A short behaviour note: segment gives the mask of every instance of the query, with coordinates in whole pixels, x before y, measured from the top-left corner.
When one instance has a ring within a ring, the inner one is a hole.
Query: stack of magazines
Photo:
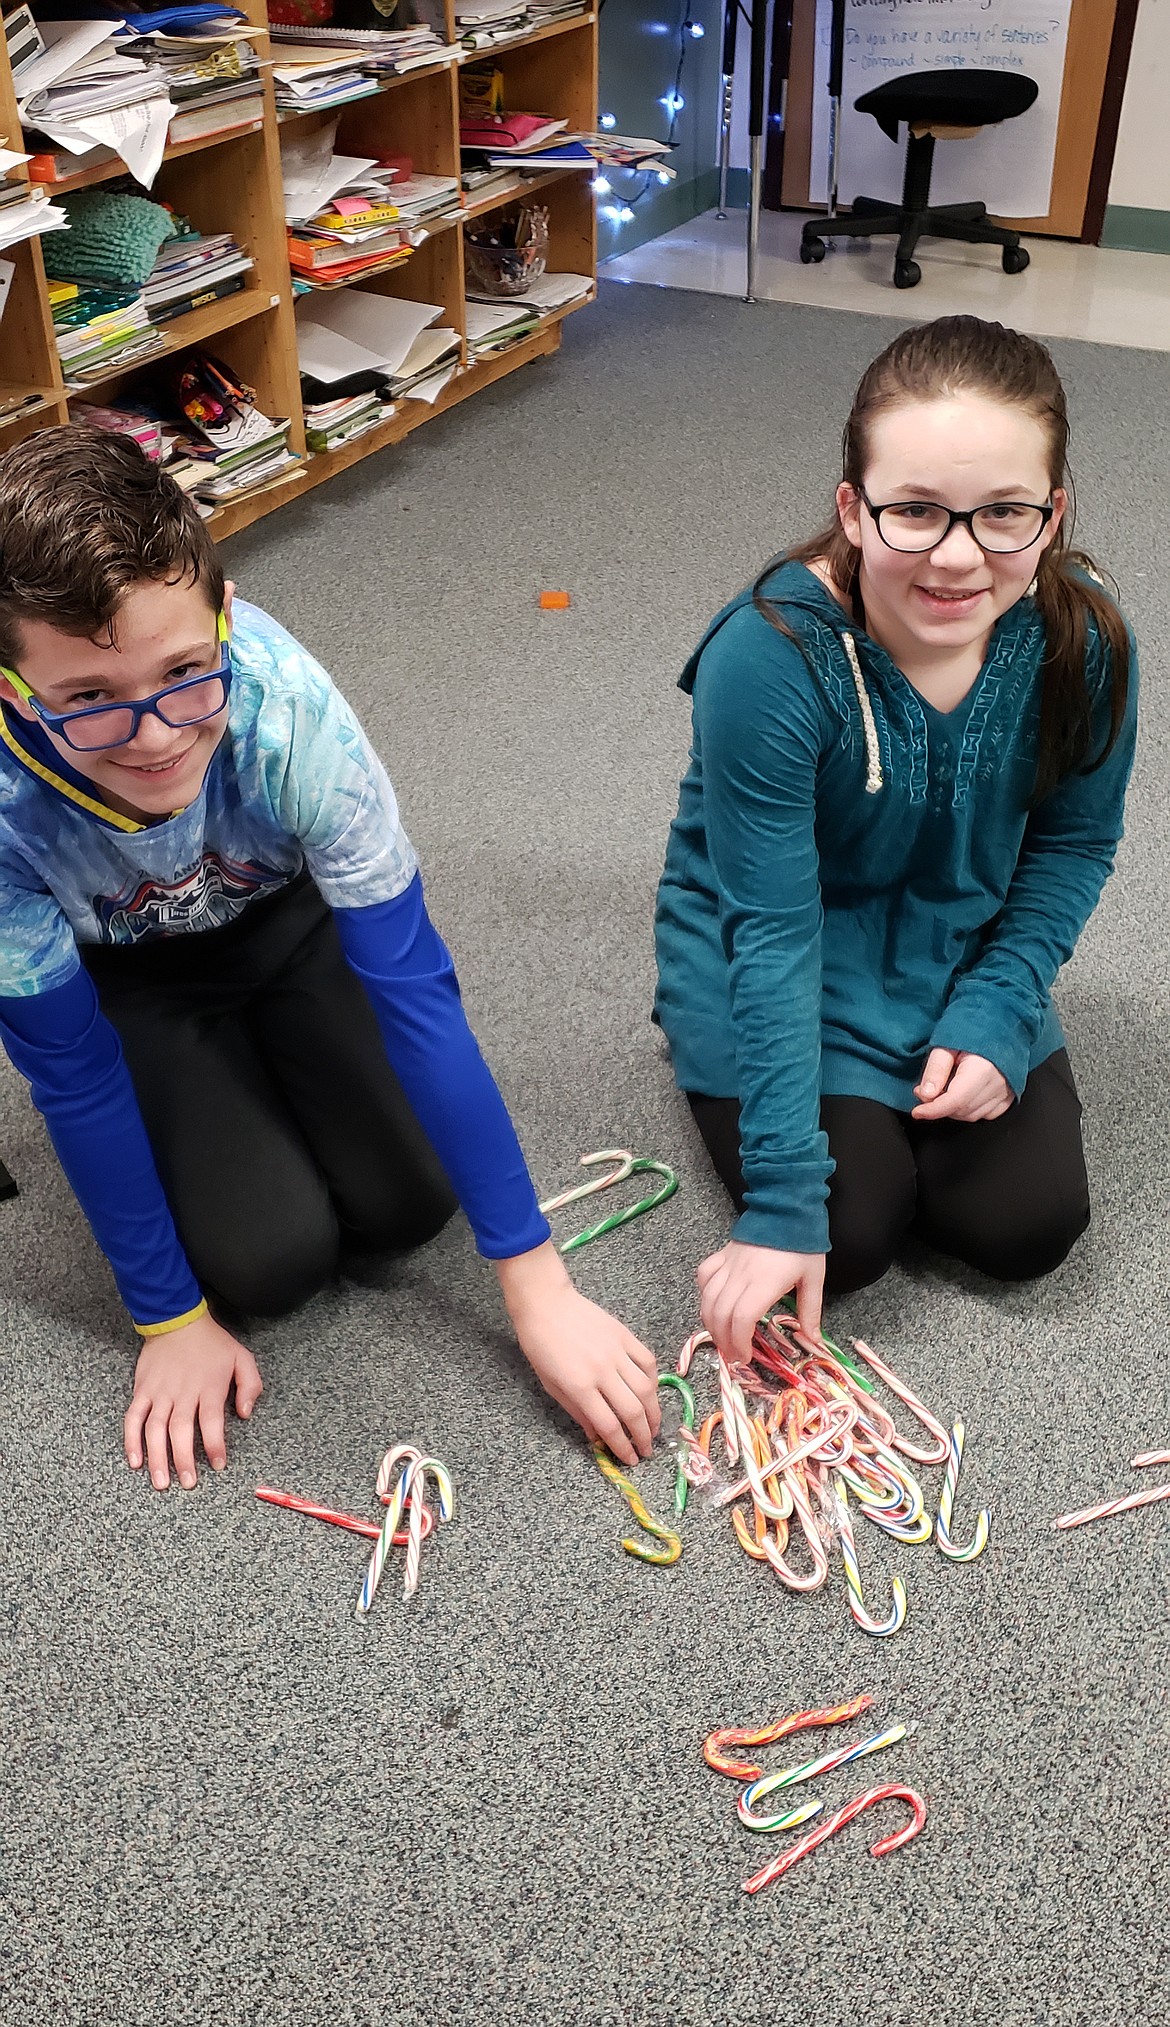
[[[53,306],[54,331],[68,390],[75,390],[122,370],[159,348],[161,336],[151,320],[144,293],[139,289],[118,290],[102,286],[80,286],[72,297]]]
[[[191,310],[242,290],[253,262],[229,232],[206,236],[192,233],[166,240],[160,250],[152,272],[143,288],[150,316],[157,323],[168,321]]]

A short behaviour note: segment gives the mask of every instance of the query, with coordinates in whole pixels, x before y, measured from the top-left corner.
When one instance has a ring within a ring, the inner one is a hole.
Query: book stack
[[[304,408],[307,445],[314,453],[333,451],[352,439],[366,433],[393,412],[393,405],[386,403],[376,391],[371,390],[365,393],[329,398],[314,402],[306,400]]]
[[[326,108],[376,94],[380,88],[376,78],[366,74],[358,57],[344,52],[340,53],[317,46],[281,45],[274,51],[273,76],[277,111],[296,114]]]
[[[574,273],[543,273],[529,283],[523,293],[511,296],[501,305],[499,297],[467,283],[467,304],[492,305],[529,311],[538,319],[548,317],[589,296],[593,291],[594,284],[591,277]]]
[[[173,141],[213,132],[263,114],[261,66],[248,37],[255,32],[246,21],[229,32],[178,33],[171,30],[152,30],[143,25],[117,44],[122,52],[156,64],[162,71],[168,95],[176,109],[168,137]],[[198,110],[205,115],[202,124],[190,117]],[[186,113],[187,121],[176,129]]]
[[[213,235],[185,234],[164,242],[144,290],[148,310],[155,324],[165,322],[196,308],[242,290],[253,262],[229,232]]]
[[[404,228],[425,238],[425,226],[434,219],[453,214],[458,215],[460,207],[460,186],[457,178],[433,174],[414,173],[393,187],[392,197]]]
[[[130,365],[159,348],[161,336],[151,320],[143,291],[136,289],[118,290],[106,287],[80,286],[69,299],[53,307],[54,330],[67,390],[74,391]]]
[[[428,221],[458,208],[459,188],[456,178],[412,174],[408,158],[372,159],[333,154],[328,130],[323,150],[316,145],[323,136],[291,137],[282,154],[290,266],[295,276],[313,288],[329,288],[400,265],[426,235]]]
[[[75,402],[71,408],[72,419],[79,423],[132,437],[151,460],[158,463],[163,453],[164,432],[161,423],[155,418],[131,409],[98,406],[83,402]]]
[[[361,212],[346,214],[331,210],[324,215],[326,221],[308,227],[288,229],[288,258],[293,274],[314,289],[339,287],[356,278],[385,272],[406,262],[414,251],[410,240],[396,221],[397,215],[393,205],[371,205]]]

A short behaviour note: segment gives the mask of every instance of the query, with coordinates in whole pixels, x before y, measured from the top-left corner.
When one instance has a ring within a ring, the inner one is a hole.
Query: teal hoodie
[[[816,1254],[827,1249],[828,1146],[818,1118],[821,1093],[863,1096],[907,1112],[931,1046],[978,1054],[995,1063],[1018,1096],[1029,1073],[1064,1041],[1049,991],[1091,914],[1114,862],[1134,748],[1137,676],[1134,657],[1125,725],[1106,763],[1091,773],[1072,775],[1033,810],[1045,629],[1033,599],[1025,596],[997,623],[977,682],[951,713],[935,710],[803,564],[781,562],[764,587],[799,639],[787,640],[742,593],[714,619],[679,682],[693,697],[693,744],[656,901],[657,1019],[667,1036],[681,1089],[740,1101],[745,1207],[733,1235],[750,1243]],[[1088,670],[1098,753],[1109,723],[1109,684],[1104,652],[1094,630]]]

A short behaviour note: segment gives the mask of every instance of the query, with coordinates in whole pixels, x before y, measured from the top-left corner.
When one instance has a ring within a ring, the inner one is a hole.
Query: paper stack
[[[524,33],[531,25],[526,0],[455,0],[456,29],[464,49],[480,49],[511,40]]]
[[[485,291],[477,290],[470,282],[467,288],[469,311],[471,305],[497,305],[501,308],[526,310],[532,312],[538,319],[552,315],[574,302],[585,299],[593,292],[594,284],[591,277],[572,273],[546,273],[531,282],[523,293],[511,297],[505,302]]]
[[[335,443],[314,438],[332,424],[331,410],[345,397],[379,402],[379,411],[345,432],[353,434],[389,413],[395,400],[406,397],[433,402],[448,383],[457,367],[462,345],[457,330],[436,324],[443,314],[442,306],[389,297],[355,288],[325,300],[299,306],[297,314],[297,340],[310,442],[314,448],[333,448]]]
[[[64,149],[80,155],[100,144],[112,148],[146,187],[153,181],[164,149],[173,106],[167,94],[165,74],[159,64],[122,53],[113,31],[124,24],[104,18],[95,20],[46,20],[40,26],[46,48],[22,67],[17,87],[19,116],[24,127],[34,129]]]
[[[359,57],[322,48],[318,45],[281,45],[275,51],[273,74],[277,108],[281,111],[298,113],[325,108],[376,94],[379,88],[377,80],[364,71]]]
[[[8,172],[29,160],[29,156],[0,147],[0,250],[25,239],[51,230],[67,228],[68,221],[63,210],[49,203],[47,192],[26,182],[21,178],[9,178]]]
[[[270,32],[274,43],[299,45],[306,52],[315,48],[322,57],[345,55],[370,76],[401,74],[436,62],[456,60],[460,53],[458,45],[450,45],[431,27],[423,22],[397,29],[357,30],[327,27],[309,29],[271,24]],[[283,47],[278,50],[278,60],[284,63],[285,53]]]
[[[539,325],[539,315],[533,307],[522,305],[518,299],[483,301],[469,299],[467,304],[466,323],[468,346],[473,358],[489,357],[531,334]]]

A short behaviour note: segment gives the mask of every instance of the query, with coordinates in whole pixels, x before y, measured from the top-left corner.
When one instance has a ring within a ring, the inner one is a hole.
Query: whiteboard
[[[848,206],[858,194],[898,201],[902,187],[907,129],[900,127],[898,144],[890,143],[871,116],[853,111],[855,99],[898,73],[967,67],[1013,71],[1031,77],[1039,87],[1038,100],[1025,114],[966,139],[936,142],[930,202],[940,204],[982,200],[990,211],[1006,217],[1035,218],[1048,214],[1071,0],[846,0],[845,52],[838,168],[839,202]],[[817,0],[809,201],[827,202],[829,127],[828,77],[832,0]]]

